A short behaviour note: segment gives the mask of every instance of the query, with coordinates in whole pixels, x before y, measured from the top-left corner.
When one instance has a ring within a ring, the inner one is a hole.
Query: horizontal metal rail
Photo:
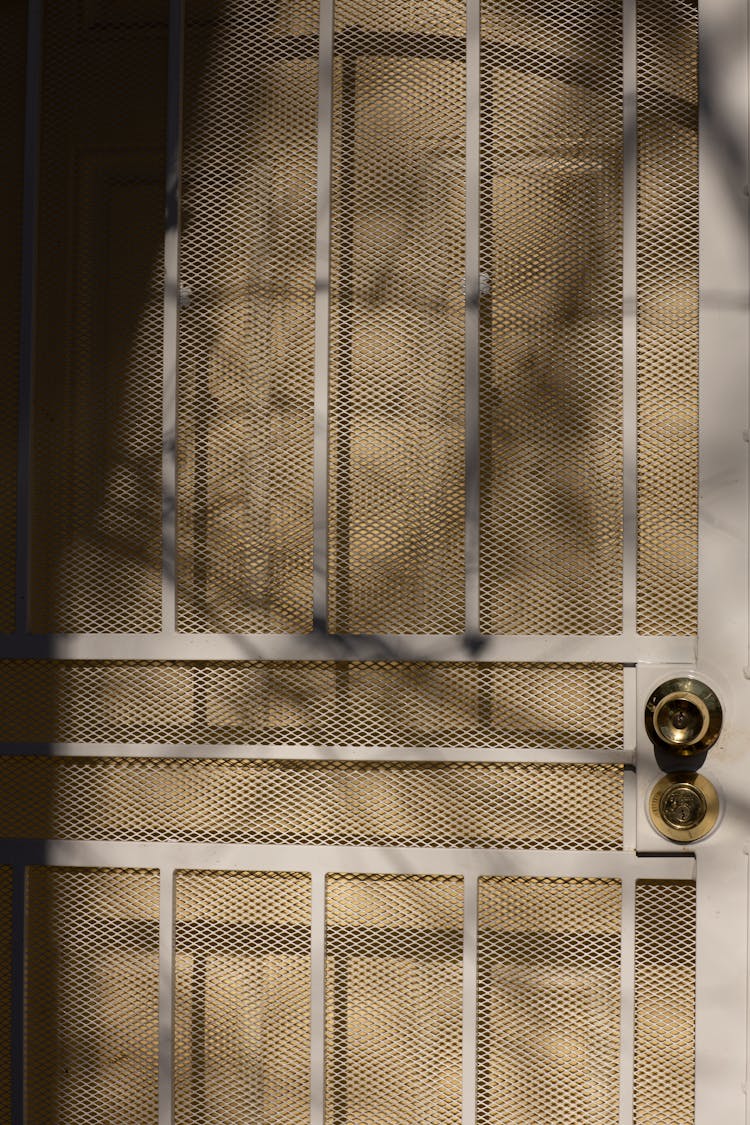
[[[570,878],[653,878],[694,879],[695,859],[686,855],[638,857],[633,851],[610,852],[604,851],[430,848],[314,845],[268,845],[174,842],[50,841],[0,840],[0,862],[24,865],[151,868],[189,870],[227,870],[366,873],[452,874],[470,876],[508,876]]]
[[[696,660],[696,638],[631,635],[515,635],[468,638],[464,635],[332,635],[316,633],[304,634],[130,634],[110,633],[9,637],[0,638],[0,659],[123,660],[355,660],[523,662],[575,663],[579,662],[689,664]]]
[[[608,749],[549,747],[458,747],[443,745],[411,747],[380,745],[376,746],[257,744],[225,744],[130,743],[116,742],[0,743],[0,758],[17,755],[60,758],[71,757],[118,757],[161,759],[235,759],[296,760],[473,762],[554,763],[560,764],[601,763],[631,764],[635,753],[615,744]]]

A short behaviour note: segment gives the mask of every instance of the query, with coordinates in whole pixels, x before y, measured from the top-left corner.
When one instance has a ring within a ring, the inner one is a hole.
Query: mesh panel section
[[[0,760],[0,778],[6,806],[0,833],[5,837],[152,840],[227,841],[257,843],[380,846],[499,847],[615,850],[622,846],[622,767],[598,764],[331,762],[226,760],[5,757]]]
[[[462,882],[460,878],[400,876],[333,876],[328,878],[326,968],[327,1021],[326,1034],[326,1122],[397,1122],[410,1125],[439,1121],[443,1125],[461,1122]]]
[[[178,624],[187,631],[304,632],[312,628],[312,461],[313,433],[317,82],[317,4],[310,0],[287,0],[265,7],[247,0],[227,0],[209,5],[188,0],[187,9],[183,227],[182,231],[178,459]]]
[[[658,1125],[666,1121],[678,1121],[683,1125],[692,1125],[694,1119],[695,1025],[695,887],[694,883],[663,881],[639,881],[636,885],[635,987],[635,1125]]]
[[[8,867],[0,867],[0,1119],[11,1120],[11,977],[12,955],[11,947],[12,935],[12,870]]]
[[[261,1122],[265,1125],[303,1125],[310,1120],[310,876],[287,873],[219,872],[179,872],[176,876],[175,997],[175,1125],[206,1125],[217,1122]]]
[[[505,0],[482,4],[480,263],[490,291],[480,301],[481,466],[481,628],[487,633],[618,633],[622,627],[622,517],[622,310],[621,189],[622,167],[622,16],[619,2],[583,5],[566,0]]]
[[[598,748],[615,751],[623,745],[623,677],[620,665],[557,665],[289,662],[200,663],[0,661],[0,742],[243,743],[304,745]]]
[[[30,1125],[99,1125],[106,1121],[144,1125],[158,1122],[157,1073],[158,1035],[158,873],[151,871],[104,869],[66,869],[29,868],[28,878],[27,935],[26,1119]]]
[[[335,632],[458,633],[463,627],[463,470],[465,130],[465,20],[462,0],[405,4],[395,0],[341,0],[336,4],[332,224],[331,427],[331,615]]]
[[[698,8],[692,0],[638,0],[638,225],[637,229],[638,421],[638,629],[645,634],[695,634],[697,627],[698,519],[698,84]]]
[[[617,880],[486,878],[479,879],[477,1121],[481,1125],[617,1125],[619,1118],[620,931],[621,889]]]
[[[14,621],[15,529],[17,433],[17,388],[20,328],[24,121],[26,30],[26,0],[6,0],[0,7],[0,133],[3,155],[3,174],[0,178],[0,244],[3,248],[2,298],[0,302],[0,363],[2,372],[3,406],[0,412],[0,479],[3,483],[0,493],[0,632],[12,632]]]
[[[96,18],[101,5],[76,3],[50,6],[45,12],[40,159],[39,252],[35,383],[34,388],[31,619],[33,631],[148,631],[160,628],[162,305],[164,134],[166,71],[166,0],[152,4],[153,19],[165,26],[119,26]]]

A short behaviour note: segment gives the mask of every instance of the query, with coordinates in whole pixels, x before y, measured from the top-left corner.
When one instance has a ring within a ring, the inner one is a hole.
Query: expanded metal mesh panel
[[[175,881],[175,1125],[204,1125],[234,1122],[261,1122],[265,1125],[304,1125],[310,1121],[310,875],[288,873],[214,872],[178,872]]]
[[[382,875],[332,876],[327,880],[326,1002],[326,1122],[330,1125],[360,1122],[461,1125],[462,946],[463,899],[461,878]]]
[[[0,412],[0,524],[0,632],[12,632],[14,619],[15,532],[16,528],[17,384],[18,376],[21,302],[21,274],[26,28],[27,0],[6,0],[0,7],[0,134],[3,156],[3,174],[0,178],[0,244],[3,248],[3,268],[0,307],[0,366],[3,389],[3,408]]]
[[[635,945],[635,1036],[634,1125],[661,1125],[668,1120],[690,1125],[694,1122],[696,921],[695,884],[686,882],[666,881],[639,881],[636,885]]]
[[[640,0],[637,6],[638,34],[638,219],[637,238],[638,418],[638,629],[645,634],[695,634],[697,627],[698,521],[698,50],[698,6],[691,0]]]
[[[158,874],[153,871],[106,869],[54,869],[35,867],[28,871],[26,1013],[26,1121],[31,1125],[96,1125],[116,1121],[120,1125],[156,1125],[158,1114]]]
[[[317,4],[310,0],[287,0],[265,7],[248,0],[226,0],[210,5],[187,0],[185,89],[184,200],[181,246],[181,290],[178,449],[178,624],[186,631],[305,632],[312,628],[312,506],[317,120]]]
[[[379,662],[112,662],[1,661],[0,670],[0,742],[246,743],[295,745],[522,747],[622,749],[623,740],[623,677],[620,665],[451,664]]]
[[[621,766],[600,764],[333,762],[175,759],[12,757],[0,758],[0,779],[5,807],[0,833],[4,837],[221,841],[256,843],[380,846],[495,847],[613,850],[622,847],[623,779]]]
[[[622,248],[622,18],[620,2],[584,5],[546,0],[504,0],[482,3],[480,263],[489,291],[480,300],[481,466],[481,626],[486,633],[619,633],[622,619]]]
[[[12,870],[8,867],[0,867],[0,1119],[8,1121],[11,1119],[11,977],[12,953],[11,949],[12,931]]]
[[[31,621],[33,631],[150,631],[160,627],[161,482],[164,124],[166,109],[166,0],[153,3],[154,26],[126,27],[100,22],[97,5],[78,2],[46,6],[44,20],[40,157],[36,358],[34,381]]]
[[[619,1125],[620,944],[621,888],[618,880],[499,878],[479,879],[477,1123],[484,1125]],[[683,1118],[662,1116],[660,1122]]]
[[[462,0],[407,4],[394,0],[342,0],[336,5],[332,212],[330,535],[332,578],[330,588],[332,629],[343,632],[438,633],[461,631],[464,621],[463,532],[463,468],[465,144],[465,18]]]

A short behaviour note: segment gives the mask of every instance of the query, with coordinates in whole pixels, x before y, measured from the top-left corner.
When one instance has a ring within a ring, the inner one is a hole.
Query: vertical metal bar
[[[11,1125],[23,1125],[24,1116],[25,1058],[25,961],[26,917],[26,866],[13,866],[12,899],[11,1003]]]
[[[621,1016],[620,1033],[620,1110],[619,1117],[620,1125],[632,1125],[634,1106],[635,1001],[635,878],[629,874],[622,882],[621,945],[621,976],[620,999]]]
[[[635,754],[637,739],[638,707],[638,696],[637,669],[635,665],[625,665],[623,669],[623,749],[628,759],[632,759]]]
[[[636,771],[633,767],[624,769],[623,782],[623,850],[633,852],[637,849],[637,798],[638,791]]]
[[[623,417],[622,427],[623,447],[623,632],[634,636],[637,628],[637,359],[636,322],[636,254],[637,198],[636,65],[636,23],[635,0],[624,0],[623,5],[623,325]]]
[[[475,1125],[476,1116],[477,1056],[477,900],[478,881],[475,875],[466,875],[464,879],[463,980],[463,1028],[462,1071],[462,1125]]]
[[[354,293],[354,235],[355,193],[357,54],[349,50],[341,58],[340,93],[340,152],[338,164],[338,184],[339,302],[338,309],[336,402],[334,408],[336,440],[335,479],[335,595],[336,621],[340,631],[349,631],[351,619],[351,522],[352,400],[352,366],[355,320],[353,307]]]
[[[310,1119],[311,1125],[324,1125],[325,1109],[325,971],[326,874],[322,872],[314,872],[312,877],[311,930],[311,1110]]]
[[[159,1125],[173,1125],[173,1036],[174,1014],[174,936],[175,902],[174,868],[161,867],[160,873],[159,948],[159,1074],[158,1079]]]
[[[466,0],[466,224],[465,281],[465,631],[468,638],[477,637],[480,630],[479,599],[479,527],[480,505],[479,482],[479,381],[480,207],[480,66],[481,0]]]
[[[329,360],[331,206],[334,21],[334,0],[321,0],[320,13],[319,40],[316,267],[315,325],[314,460],[313,537],[313,619],[315,628],[326,632],[328,628],[328,556]]]
[[[43,0],[29,0],[28,11],[24,163],[21,300],[21,326],[19,371],[17,479],[15,610],[15,633],[20,634],[27,632],[28,620],[30,573],[31,491],[31,439],[36,291],[36,253],[39,177],[39,143],[41,84]]]
[[[746,890],[745,933],[746,957],[745,990],[745,1075],[743,1092],[745,1101],[745,1125],[750,1125],[750,848],[744,847]]]
[[[170,0],[169,16],[168,67],[167,155],[164,250],[164,271],[165,283],[164,308],[162,437],[162,631],[168,633],[176,631],[176,508],[177,476],[176,463],[179,320],[179,240],[182,130],[182,85],[185,0]]]

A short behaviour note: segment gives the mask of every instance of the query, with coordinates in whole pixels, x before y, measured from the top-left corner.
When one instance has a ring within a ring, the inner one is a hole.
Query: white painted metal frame
[[[623,633],[608,635],[479,636],[479,254],[480,0],[467,0],[466,167],[465,460],[465,633],[453,636],[409,635],[332,635],[328,633],[328,412],[332,115],[334,0],[320,0],[315,328],[315,381],[312,633],[295,635],[177,634],[176,627],[177,414],[180,287],[179,271],[184,0],[169,0],[168,94],[166,194],[162,441],[162,628],[158,634],[75,634],[31,636],[26,631],[29,592],[31,405],[33,359],[39,86],[43,0],[32,0],[27,102],[22,346],[18,477],[17,620],[16,636],[0,638],[0,658],[199,660],[372,659],[457,661],[464,660],[538,662],[691,663],[696,655],[695,638],[639,637],[635,629],[635,498],[634,217],[635,197],[633,0],[625,0],[625,139],[624,384],[624,488]]]
[[[692,663],[697,651],[694,637],[652,637],[628,635],[482,635],[479,639],[461,635],[368,635],[324,634],[318,631],[308,634],[106,634],[57,634],[0,637],[0,658],[37,659],[47,657],[72,660],[197,660],[208,661],[247,660],[366,660],[521,662],[592,663]]]
[[[622,324],[623,346],[623,431],[623,527],[623,634],[636,634],[637,567],[637,360],[636,337],[636,262],[637,184],[636,81],[636,0],[623,0],[623,178],[622,191],[623,213],[623,320]],[[645,659],[639,655],[636,660]]]
[[[700,523],[700,646],[694,638],[638,637],[635,631],[635,348],[634,348],[635,106],[634,106],[634,0],[624,0],[624,448],[623,634],[610,636],[478,637],[477,358],[478,212],[473,211],[478,175],[478,0],[468,0],[466,337],[466,635],[436,636],[327,636],[327,430],[333,0],[321,0],[317,271],[313,635],[282,636],[176,634],[175,536],[183,0],[170,0],[165,320],[163,385],[162,633],[32,636],[27,635],[31,382],[33,365],[39,78],[43,0],[29,0],[16,606],[16,636],[0,639],[0,657],[65,659],[395,659],[625,663],[626,732],[624,751],[325,750],[308,746],[133,746],[64,744],[0,747],[0,753],[519,761],[630,761],[637,719],[651,686],[688,665],[714,685],[726,707],[726,732],[704,771],[723,793],[724,819],[710,839],[694,847],[697,864],[649,826],[645,797],[658,772],[641,723],[638,721],[638,798],[632,773],[626,773],[626,831],[637,820],[637,841],[627,838],[625,853],[458,851],[441,849],[258,848],[257,846],[0,842],[0,861],[14,867],[14,968],[23,967],[24,869],[29,864],[158,867],[162,876],[160,941],[160,1125],[172,1122],[173,873],[177,867],[310,870],[313,875],[312,1125],[323,1125],[323,1083],[325,875],[328,870],[460,873],[466,879],[464,1125],[473,1123],[473,1042],[476,1021],[476,880],[482,874],[605,876],[623,879],[621,1125],[632,1120],[634,879],[651,877],[693,878],[697,866],[698,888],[697,1125],[748,1125],[748,853],[750,851],[750,625],[748,572],[747,10],[745,0],[701,0],[701,523]],[[22,1125],[23,975],[17,970],[13,994],[14,1125]]]
[[[702,770],[718,789],[722,800],[721,820],[709,838],[692,846],[697,866],[696,1125],[746,1125],[750,1120],[748,1080],[748,853],[750,849],[750,687],[748,680],[748,400],[750,277],[748,266],[748,11],[746,0],[704,0],[699,6],[700,50],[699,168],[700,172],[700,478],[699,541],[699,640],[697,656],[690,669],[715,688],[724,708],[724,731]],[[638,804],[637,847],[643,852],[679,853],[688,850],[663,840],[651,827],[646,812],[647,793],[660,774],[642,723],[643,704],[656,684],[687,669],[667,665],[638,668]]]
[[[170,0],[168,50],[165,212],[164,251],[164,326],[162,418],[162,538],[161,546],[162,587],[162,635],[170,636],[176,633],[177,467],[177,401],[179,346],[180,275],[179,271],[181,186],[183,49],[185,14],[185,0]]]
[[[0,864],[11,864],[22,897],[26,866],[42,863],[54,867],[113,867],[158,869],[160,878],[159,997],[159,1125],[173,1125],[174,875],[177,870],[233,870],[310,872],[312,877],[311,973],[311,1125],[323,1125],[325,1106],[325,881],[328,873],[396,873],[418,875],[458,875],[464,879],[463,1016],[463,1125],[475,1125],[475,1050],[477,1030],[477,880],[483,876],[610,878],[621,880],[623,897],[621,1008],[623,1015],[621,1050],[620,1125],[632,1122],[632,1018],[625,1024],[628,1013],[632,1014],[633,908],[635,882],[638,878],[694,878],[695,866],[692,858],[638,858],[634,852],[590,852],[433,849],[117,843],[54,841],[46,843],[0,841]],[[14,1000],[22,1037],[23,985]],[[23,923],[14,943],[23,964]],[[13,1125],[23,1122],[19,1104]],[[22,911],[14,916],[18,924]]]
[[[478,647],[480,632],[480,393],[479,366],[480,328],[480,154],[481,86],[480,54],[481,46],[481,0],[466,0],[466,157],[465,180],[466,215],[465,306],[465,386],[464,400],[465,422],[465,519],[464,523],[465,551],[465,642],[474,650]]]

